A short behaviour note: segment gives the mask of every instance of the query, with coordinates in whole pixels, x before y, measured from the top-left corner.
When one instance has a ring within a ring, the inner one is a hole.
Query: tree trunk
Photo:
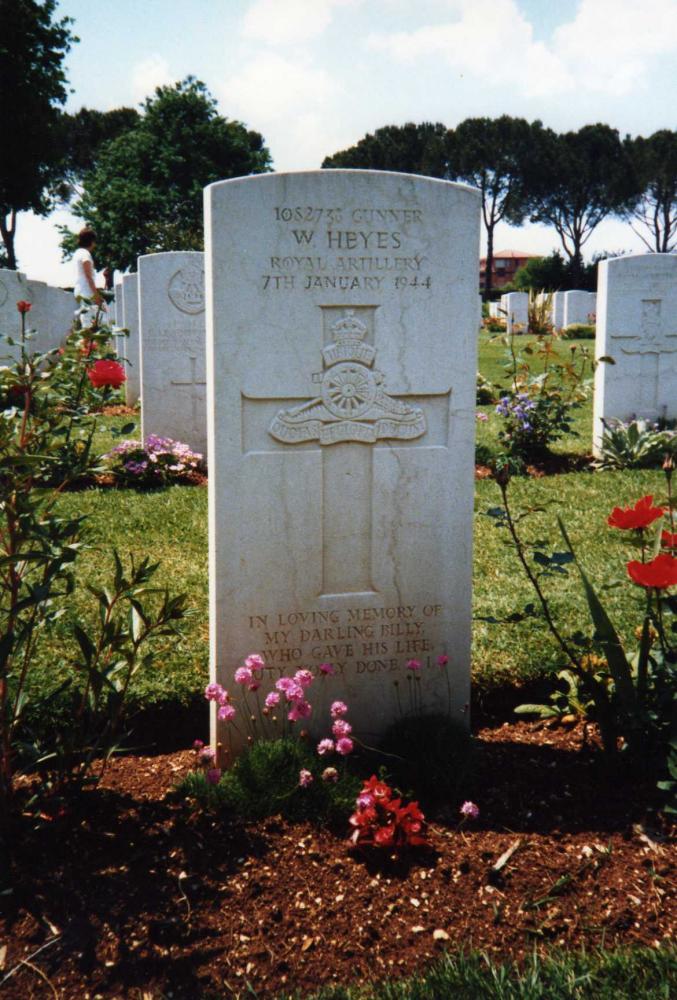
[[[2,237],[8,262],[8,268],[11,270],[17,270],[17,264],[15,250],[16,218],[16,211],[12,209],[7,213],[4,212],[0,213],[0,233]],[[7,220],[7,214],[9,214],[9,224]]]
[[[485,273],[484,286],[484,301],[489,301],[492,289],[493,253],[493,235],[494,223],[486,223],[487,233],[487,249]]]

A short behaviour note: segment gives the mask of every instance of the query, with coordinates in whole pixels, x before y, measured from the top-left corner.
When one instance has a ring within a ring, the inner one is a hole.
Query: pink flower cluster
[[[214,682],[207,685],[204,692],[205,698],[218,704],[217,716],[220,721],[229,721],[233,719],[236,713],[234,706],[230,702],[231,695],[219,684]]]
[[[350,755],[354,748],[354,744],[350,736],[352,732],[352,727],[348,721],[342,717],[349,711],[347,705],[341,701],[334,701],[331,706],[330,713],[333,720],[332,727],[333,738],[324,738],[317,744],[317,753],[321,756],[334,752],[344,756]]]
[[[272,707],[279,703],[281,696],[284,696],[286,702],[290,707],[287,718],[291,723],[303,718],[307,718],[311,715],[312,707],[306,696],[306,692],[314,680],[312,672],[306,669],[298,669],[293,677],[280,677],[275,684],[276,691],[279,692],[276,699],[269,701],[271,694],[266,698],[266,707]]]
[[[251,654],[245,658],[244,665],[240,667],[235,671],[234,678],[235,682],[241,685],[246,686],[248,690],[255,692],[260,687],[262,674],[265,664],[261,656],[257,654]]]
[[[218,784],[221,778],[221,769],[215,766],[216,751],[211,747],[207,745],[200,739],[196,739],[193,744],[193,749],[196,755],[196,767],[203,770],[208,784],[214,786]]]

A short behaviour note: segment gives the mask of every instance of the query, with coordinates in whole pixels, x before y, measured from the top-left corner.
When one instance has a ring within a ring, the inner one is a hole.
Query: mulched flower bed
[[[245,996],[248,981],[266,999],[297,988],[309,992],[323,984],[405,975],[430,963],[442,949],[479,948],[500,959],[525,957],[537,946],[658,945],[674,938],[677,922],[674,846],[645,808],[646,789],[605,776],[580,727],[571,731],[522,722],[479,731],[471,778],[463,794],[480,804],[480,819],[458,830],[458,801],[430,825],[431,851],[420,850],[401,860],[350,853],[341,833],[274,818],[246,826],[220,824],[171,796],[171,788],[193,763],[191,752],[119,759],[109,766],[101,792],[83,794],[77,815],[35,827],[27,818],[16,836],[13,895],[0,897],[6,916],[0,926],[0,993],[9,1000],[58,996],[63,999],[143,997],[143,990],[193,1000],[212,990],[223,996]]]
[[[525,468],[525,475],[531,478],[542,478],[547,476],[586,471],[594,471],[594,457],[590,455],[568,455],[554,455],[539,464],[528,464]],[[486,479],[493,477],[493,471],[489,466],[481,464],[475,464],[475,479]]]

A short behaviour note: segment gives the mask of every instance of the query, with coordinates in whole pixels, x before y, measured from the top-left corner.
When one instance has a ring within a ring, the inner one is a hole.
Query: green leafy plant
[[[530,289],[527,310],[527,333],[532,336],[540,337],[551,336],[554,330],[551,320],[553,295],[544,291],[537,292]]]
[[[596,336],[596,326],[591,323],[586,324],[580,323],[572,324],[561,331],[559,335],[561,340],[594,340]]]
[[[677,432],[661,426],[660,424],[636,419],[626,423],[616,420],[605,422],[602,438],[600,442],[597,463],[600,468],[619,469],[659,467],[667,453],[677,457]]]
[[[521,462],[539,461],[550,456],[550,445],[565,434],[575,434],[572,427],[574,411],[582,406],[588,396],[594,364],[587,349],[572,346],[569,360],[563,361],[557,352],[549,335],[539,335],[536,340],[521,344],[516,334],[512,332],[500,339],[507,349],[506,373],[507,389],[499,400],[495,411],[503,418],[503,426],[499,434],[499,438],[509,456]]]
[[[99,458],[91,452],[97,417],[91,414],[81,391],[86,379],[103,391],[120,377],[121,366],[81,351],[78,370],[55,351],[47,355],[31,353],[26,321],[30,305],[20,302],[21,335],[18,361],[0,370],[0,395],[5,404],[0,416],[0,579],[0,816],[7,821],[15,788],[16,767],[22,766],[39,774],[52,791],[71,782],[82,785],[95,758],[111,753],[124,718],[124,704],[133,675],[151,662],[145,648],[148,638],[173,626],[183,615],[183,598],[152,598],[148,583],[156,568],[145,562],[126,571],[116,554],[112,587],[99,591],[89,588],[101,608],[99,626],[91,635],[84,625],[73,625],[72,637],[81,652],[72,664],[84,678],[80,705],[64,739],[48,745],[31,739],[22,724],[29,700],[52,700],[59,691],[43,690],[29,683],[39,650],[75,588],[75,564],[86,539],[84,517],[60,515],[58,501],[67,485],[99,469]],[[86,342],[107,336],[97,313],[82,334]]]
[[[658,775],[664,769],[676,704],[677,650],[674,639],[675,629],[667,620],[677,614],[677,599],[666,593],[677,584],[677,535],[674,531],[673,502],[671,491],[672,463],[666,463],[668,498],[664,507],[652,507],[652,496],[643,497],[632,509],[614,508],[608,519],[609,526],[627,532],[630,544],[639,549],[642,561],[630,560],[626,568],[631,581],[643,589],[643,608],[636,650],[627,650],[573,545],[562,519],[557,519],[565,550],[548,553],[546,540],[526,541],[521,534],[521,524],[534,510],[513,514],[509,500],[510,470],[505,466],[495,474],[504,505],[486,512],[509,533],[511,546],[536,594],[541,615],[558,644],[576,683],[576,700],[598,724],[606,755],[616,757],[621,746],[634,767],[644,767]],[[570,569],[576,570],[590,618],[591,632],[568,635],[558,625],[553,607],[543,588],[543,579],[569,574]],[[651,540],[647,529],[666,514],[670,520],[670,530],[659,530]],[[541,706],[531,706],[541,715]]]

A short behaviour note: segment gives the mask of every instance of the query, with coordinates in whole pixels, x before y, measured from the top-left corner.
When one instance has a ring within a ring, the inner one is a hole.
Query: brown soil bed
[[[337,983],[405,975],[430,963],[443,949],[478,948],[500,959],[526,957],[536,948],[659,944],[674,938],[677,925],[674,843],[646,809],[646,789],[605,776],[593,747],[583,745],[581,730],[555,730],[523,722],[480,731],[468,795],[481,806],[480,820],[459,830],[457,801],[430,826],[432,848],[400,860],[349,853],[342,833],[274,818],[247,826],[228,826],[196,813],[167,793],[192,764],[191,752],[119,759],[110,765],[101,791],[82,795],[77,815],[37,825],[27,819],[15,837],[13,894],[0,898],[5,910],[0,927],[0,994],[10,1000],[59,996],[63,1000],[171,995],[176,1000],[196,1000],[211,990],[220,996],[245,997],[249,982],[262,998]],[[498,873],[492,867],[516,844],[516,850]]]
[[[592,455],[554,455],[546,460],[537,464],[528,464],[525,469],[525,475],[531,478],[542,478],[548,476],[575,472],[590,471],[594,469]],[[487,479],[492,477],[493,473],[491,468],[487,465],[477,464],[475,468],[475,479]]]

